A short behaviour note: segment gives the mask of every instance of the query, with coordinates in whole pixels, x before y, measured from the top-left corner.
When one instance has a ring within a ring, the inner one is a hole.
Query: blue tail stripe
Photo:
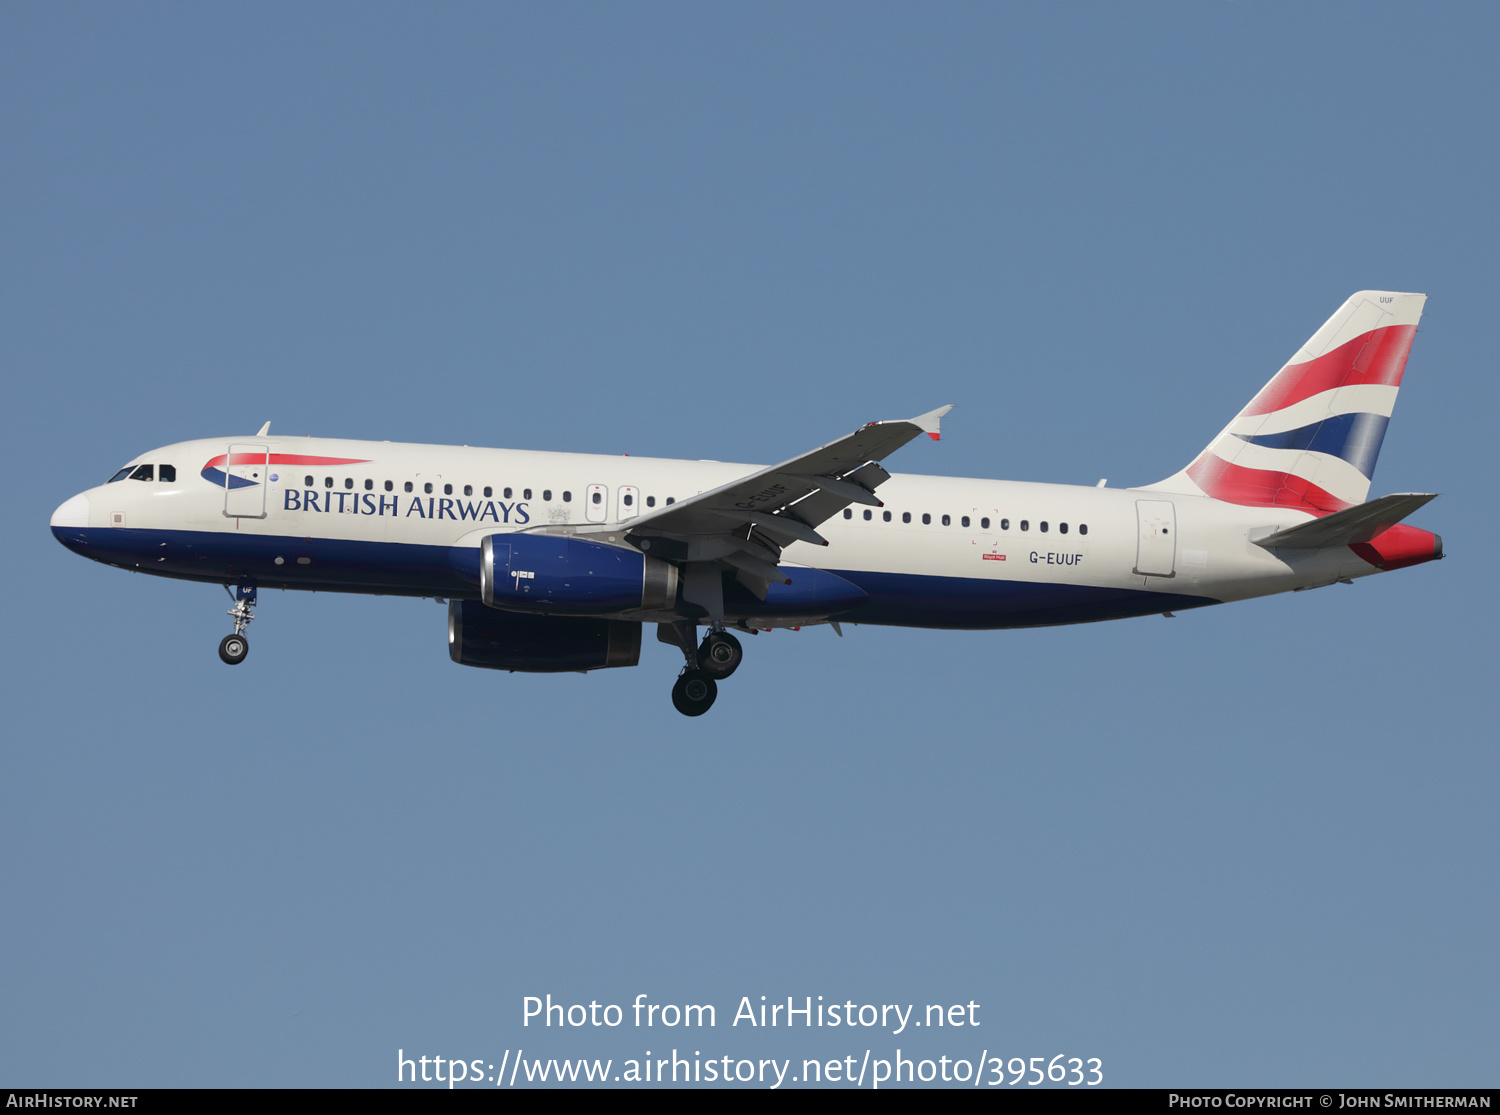
[[[1321,452],[1342,458],[1359,470],[1368,479],[1372,477],[1389,420],[1383,416],[1367,413],[1350,413],[1331,417],[1320,422],[1292,430],[1271,434],[1253,435],[1235,434],[1240,439],[1263,447]]]

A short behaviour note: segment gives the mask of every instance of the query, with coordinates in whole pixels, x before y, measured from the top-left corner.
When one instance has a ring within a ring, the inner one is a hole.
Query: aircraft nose
[[[72,497],[59,506],[52,515],[50,525],[55,528],[88,527],[90,506],[87,495],[80,494]]]

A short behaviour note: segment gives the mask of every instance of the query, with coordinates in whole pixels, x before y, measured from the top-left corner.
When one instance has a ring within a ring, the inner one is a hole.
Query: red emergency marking
[[[998,554],[985,554],[981,555],[984,560],[1006,561],[1006,555]]]

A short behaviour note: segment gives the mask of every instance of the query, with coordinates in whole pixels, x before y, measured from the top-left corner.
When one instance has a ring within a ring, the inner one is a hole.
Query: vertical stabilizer
[[[1165,491],[1201,494],[1240,505],[1289,507],[1317,514],[1333,512],[1364,502],[1426,297],[1422,294],[1364,290],[1350,297],[1186,469],[1150,488]]]

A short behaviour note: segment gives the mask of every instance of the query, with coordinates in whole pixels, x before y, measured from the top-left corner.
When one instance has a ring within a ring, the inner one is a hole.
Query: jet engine
[[[678,588],[678,570],[673,564],[646,556],[632,548],[604,544],[574,537],[518,533],[486,536],[480,545],[480,585],[483,604],[496,608],[562,615],[596,615],[638,610],[671,610],[675,606]]]
[[[472,600],[453,601],[449,605],[449,650],[452,660],[463,665],[520,672],[573,672],[638,665],[641,644],[641,623],[569,616],[547,616],[498,611]]]

